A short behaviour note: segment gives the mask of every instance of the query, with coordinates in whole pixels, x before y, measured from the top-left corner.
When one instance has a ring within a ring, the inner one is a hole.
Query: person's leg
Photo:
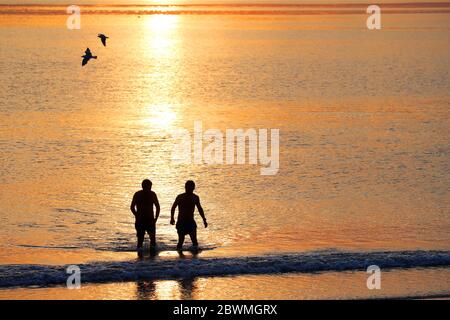
[[[150,245],[151,247],[155,247],[156,245],[156,236],[155,232],[151,232],[150,234],[149,232],[150,240]]]
[[[144,240],[145,234],[145,229],[143,229],[141,225],[135,224],[136,233],[137,237],[137,248],[140,249],[142,248]]]
[[[198,246],[197,236],[196,229],[195,229],[189,234],[192,242],[193,246]]]
[[[180,233],[178,233],[178,238],[179,238],[177,246],[177,250],[181,250],[184,242],[185,236],[184,234]]]
[[[149,233],[150,239],[150,245],[151,247],[155,247],[156,245],[156,230],[155,225],[152,225],[148,228],[147,232]]]

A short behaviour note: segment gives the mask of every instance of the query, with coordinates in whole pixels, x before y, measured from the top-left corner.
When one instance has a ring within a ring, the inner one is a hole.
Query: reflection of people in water
[[[159,216],[160,211],[160,207],[156,193],[151,190],[152,186],[152,182],[146,178],[142,183],[142,190],[135,193],[131,204],[130,208],[135,217],[135,225],[137,237],[137,247],[138,253],[142,253],[142,248],[146,231],[150,235],[150,248],[154,250],[156,243],[156,222]],[[153,207],[154,205],[156,208],[156,213],[154,216]]]
[[[186,278],[184,279],[178,280],[181,298],[183,300],[190,300],[194,298],[195,296],[196,290],[197,292],[196,279],[194,278]]]
[[[198,246],[197,235],[197,226],[194,217],[195,206],[196,206],[201,217],[202,217],[205,228],[208,226],[204,212],[201,206],[199,197],[195,194],[193,192],[195,188],[195,183],[190,180],[185,183],[185,188],[186,192],[177,196],[171,210],[171,220],[170,222],[173,226],[175,223],[174,216],[177,205],[179,210],[176,226],[179,238],[177,246],[177,250],[181,250],[185,239],[185,235],[189,234],[192,242],[193,246]]]
[[[137,294],[137,299],[142,300],[148,300],[155,299],[156,291],[156,287],[154,281],[150,281],[140,280],[136,282],[136,290],[137,288],[136,296]]]

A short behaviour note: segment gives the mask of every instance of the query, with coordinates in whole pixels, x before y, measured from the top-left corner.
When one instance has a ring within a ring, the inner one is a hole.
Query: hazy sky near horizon
[[[380,1],[362,0],[280,0],[206,0],[0,0],[0,4],[81,4],[150,4],[201,4],[218,3],[222,4],[249,3],[324,3],[366,3],[370,4],[383,3],[403,3],[407,2],[411,3],[418,2],[447,2],[449,1],[435,0],[384,0]]]

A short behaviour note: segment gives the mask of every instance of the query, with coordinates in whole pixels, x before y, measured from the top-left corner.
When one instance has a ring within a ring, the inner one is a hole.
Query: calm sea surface
[[[88,269],[86,297],[94,298],[259,298],[370,297],[373,293],[366,290],[363,259],[402,270],[389,272],[392,286],[377,295],[400,296],[444,294],[450,293],[450,190],[450,109],[450,13],[384,14],[380,31],[367,30],[365,9],[359,14],[143,14],[138,10],[136,14],[82,14],[81,30],[67,30],[66,15],[29,13],[0,14],[0,265],[0,297],[56,297],[66,294],[63,288],[13,289],[9,287],[45,286],[40,275],[52,285],[64,284],[64,265],[78,263]],[[261,165],[235,165],[177,164],[172,161],[173,131],[182,127],[193,133],[195,121],[202,121],[203,129],[280,129],[280,169],[275,176],[260,176]],[[210,226],[198,231],[203,250],[196,259],[179,260],[175,251],[176,231],[169,223],[170,206],[187,179],[194,179]],[[161,252],[155,259],[136,261],[134,223],[129,204],[142,179],[151,178],[162,208],[156,231]],[[146,276],[156,283],[130,283],[137,268],[143,272],[146,263],[156,271]],[[109,278],[99,272],[110,263],[122,267],[123,274]],[[81,67],[81,57],[87,46],[98,58]],[[96,37],[99,32],[111,37],[104,48]],[[186,275],[197,278],[188,283],[172,279],[184,279]],[[242,286],[241,295],[235,293],[235,282]],[[322,275],[308,276],[308,272],[324,271]],[[104,289],[96,282],[110,282]],[[426,268],[403,270],[408,266]]]

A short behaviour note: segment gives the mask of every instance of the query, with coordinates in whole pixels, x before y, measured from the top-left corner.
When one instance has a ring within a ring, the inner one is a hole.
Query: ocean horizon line
[[[369,5],[373,5],[373,3],[365,2],[331,3],[333,2],[325,3],[260,3],[253,2],[243,3],[213,3],[199,2],[197,3],[155,3],[151,4],[135,3],[137,4],[129,3],[117,3],[79,4],[80,7],[205,7],[203,6],[210,7],[312,7],[316,8],[325,7],[366,7]],[[377,5],[387,7],[450,7],[450,1],[422,1],[420,2],[379,2],[374,5]],[[67,2],[69,3],[19,3],[0,3],[0,7],[66,7],[75,4]]]
[[[307,3],[303,4],[283,3],[279,4],[269,3],[236,3],[226,4],[214,3],[210,4],[202,3],[196,4],[86,4],[78,5],[83,11],[84,14],[119,15],[152,15],[156,14],[191,15],[302,15],[367,14],[366,9],[369,4],[365,3],[325,3],[317,4]],[[446,13],[450,13],[450,2],[408,2],[400,3],[377,3],[383,10],[383,14]],[[0,4],[0,15],[67,15],[66,9],[69,4]]]

